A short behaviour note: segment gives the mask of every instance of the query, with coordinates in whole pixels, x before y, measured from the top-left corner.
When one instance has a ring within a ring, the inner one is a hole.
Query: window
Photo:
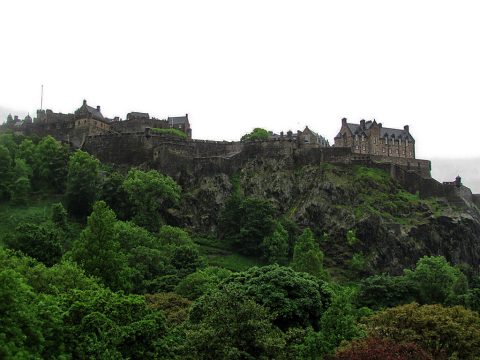
[[[374,139],[374,144],[376,144],[376,137],[374,137],[374,138],[373,141]]]
[[[366,149],[365,145],[364,147],[363,145],[362,150],[365,151]]]
[[[359,148],[358,144],[357,146],[356,144],[355,149],[358,150]]]
[[[386,151],[384,147],[382,149],[383,154],[384,153],[386,152]]]

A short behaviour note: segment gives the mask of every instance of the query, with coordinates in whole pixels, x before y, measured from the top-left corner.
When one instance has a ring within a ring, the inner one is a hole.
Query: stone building
[[[290,140],[299,142],[307,144],[314,144],[319,145],[323,147],[329,147],[329,142],[324,137],[313,131],[312,131],[307,125],[303,131],[298,130],[296,133],[289,131],[286,133],[282,132],[278,134],[271,132],[270,133],[269,139],[274,140]]]
[[[105,119],[101,112],[100,105],[95,108],[88,105],[86,100],[83,100],[82,106],[75,111],[74,114],[75,123],[74,124],[75,129],[79,130],[83,130],[89,134],[87,135],[96,135],[106,133],[110,130],[110,125],[109,121]]]
[[[167,123],[168,123],[170,128],[172,128],[180,130],[187,134],[187,136],[190,140],[192,137],[192,131],[188,118],[188,114],[184,115],[186,116],[172,117],[168,117],[167,119]]]
[[[343,117],[340,131],[334,139],[334,147],[347,147],[351,148],[353,153],[412,159],[415,159],[415,141],[409,131],[409,126],[405,125],[403,129],[384,128],[381,123],[377,123],[375,120],[371,121],[361,120],[359,124],[347,123],[347,119]]]

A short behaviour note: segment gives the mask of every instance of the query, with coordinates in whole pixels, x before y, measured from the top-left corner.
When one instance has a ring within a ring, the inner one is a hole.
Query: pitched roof
[[[100,111],[96,108],[94,108],[88,105],[85,105],[86,108],[89,114],[91,114],[92,118],[98,120],[104,120],[104,118]]]
[[[101,112],[99,106],[96,108],[92,107],[88,105],[86,100],[83,100],[83,102],[82,106],[75,111],[74,114],[76,118],[81,117],[86,115],[84,114],[88,114],[88,117],[105,122],[107,122],[106,121]],[[48,109],[47,112],[48,114]]]
[[[403,129],[383,128],[382,126],[380,133],[380,137],[383,137],[388,136],[389,138],[402,139],[406,139],[413,140],[413,138],[408,132]]]
[[[398,129],[381,127],[380,132],[380,137],[384,137],[386,136],[390,138],[401,139],[407,139],[414,142],[414,139],[410,133],[404,129]],[[360,124],[347,123],[347,126],[352,133],[352,134],[356,135],[357,134],[359,135],[366,132],[364,130],[368,130],[372,127],[373,123],[372,121],[366,121],[365,124],[365,129],[361,128]],[[337,137],[341,136],[340,132]]]

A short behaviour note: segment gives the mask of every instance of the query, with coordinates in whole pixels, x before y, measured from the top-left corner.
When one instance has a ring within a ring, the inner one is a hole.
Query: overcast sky
[[[160,118],[188,113],[195,138],[236,140],[255,126],[275,131],[301,129],[306,125],[333,141],[343,116],[353,122],[374,118],[387,127],[402,127],[407,123],[416,140],[417,158],[479,158],[480,108],[480,1],[405,0],[401,1],[338,0],[334,1],[226,1],[193,0],[157,1],[27,1],[0,1],[0,35],[2,52],[0,58],[0,117],[9,111],[34,113],[40,105],[40,86],[45,86],[44,106],[58,112],[73,112],[85,98],[91,106],[101,105],[104,116],[125,118],[127,111],[141,111]]]

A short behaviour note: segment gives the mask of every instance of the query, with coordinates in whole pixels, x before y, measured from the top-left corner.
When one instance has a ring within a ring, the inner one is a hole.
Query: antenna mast
[[[41,110],[43,110],[43,83],[41,86]]]

